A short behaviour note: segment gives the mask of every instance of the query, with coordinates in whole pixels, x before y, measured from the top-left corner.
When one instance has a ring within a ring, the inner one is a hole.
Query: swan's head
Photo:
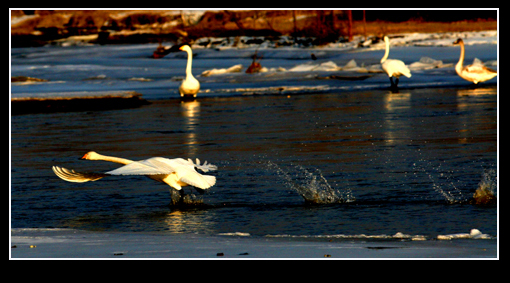
[[[180,52],[181,51],[191,52],[191,47],[187,44],[185,44],[180,47],[179,48]]]
[[[389,39],[388,36],[384,36],[384,38],[383,38],[386,43],[389,43]]]
[[[460,38],[459,38],[454,42],[453,43],[454,45],[463,44],[463,40]]]
[[[99,160],[100,155],[97,153],[93,151],[89,151],[91,152],[87,152],[81,159],[88,160]]]

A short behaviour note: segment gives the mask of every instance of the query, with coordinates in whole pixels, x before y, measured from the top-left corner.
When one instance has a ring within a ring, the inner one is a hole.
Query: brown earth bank
[[[143,99],[141,94],[132,92],[109,95],[105,95],[93,97],[58,98],[45,98],[41,99],[33,98],[11,99],[11,115],[29,114],[38,113],[68,112],[81,111],[95,111],[112,110],[132,108],[136,108],[141,106],[151,104],[147,100]]]
[[[339,10],[268,10],[202,11],[158,10],[11,10],[11,47],[40,46],[48,44],[59,44],[68,40],[103,44],[160,42],[164,41],[177,42],[189,42],[202,37],[255,36],[277,37],[284,35],[299,37],[314,37],[317,45],[340,40],[348,40],[353,35],[378,35],[392,33],[423,32],[439,32],[493,30],[497,30],[497,10],[434,11],[422,10],[388,10],[384,11],[368,10],[364,12],[360,10],[351,11]]]

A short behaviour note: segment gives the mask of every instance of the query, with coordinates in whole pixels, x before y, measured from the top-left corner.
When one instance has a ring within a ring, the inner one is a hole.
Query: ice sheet
[[[193,234],[189,235],[179,234],[169,235],[161,234],[88,232],[70,229],[11,229],[11,241],[10,258],[113,258],[117,259],[136,258],[210,258],[214,259],[231,258],[320,258],[324,259],[337,258],[497,258],[497,242],[493,240],[471,240],[461,239],[454,241],[412,241],[371,239],[367,238],[363,240],[346,240],[330,239],[326,240],[286,238],[258,238],[236,233],[228,236],[209,236]]]

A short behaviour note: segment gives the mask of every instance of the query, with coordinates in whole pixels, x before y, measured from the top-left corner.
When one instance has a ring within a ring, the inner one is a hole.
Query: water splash
[[[170,206],[175,207],[189,207],[200,206],[204,205],[204,203],[203,198],[192,193],[188,194],[181,195],[181,192],[174,189],[170,189],[171,199]]]
[[[490,169],[484,171],[481,182],[479,183],[479,187],[481,187],[495,195],[497,190],[497,174],[496,170],[492,169]]]
[[[431,174],[428,174],[429,178],[432,182],[433,189],[441,195],[448,203],[452,204],[464,202],[466,201],[466,198],[463,196],[461,191],[456,187],[454,183],[450,181],[451,182],[442,183],[435,181]],[[444,177],[444,173],[440,173],[440,177]]]
[[[304,199],[306,203],[313,204],[327,204],[352,202],[355,200],[350,189],[341,190],[333,188],[328,182],[320,170],[315,168],[311,169],[304,168],[303,166],[292,164],[284,168],[270,161],[267,164],[284,182],[289,188],[297,192]]]
[[[489,170],[485,170],[482,176],[482,179],[478,185],[477,189],[473,195],[474,203],[477,204],[495,204],[497,199],[496,195],[497,187],[497,177],[496,170],[491,169]]]
[[[450,204],[468,203],[481,204],[492,204],[496,203],[496,199],[495,192],[497,188],[497,182],[496,171],[492,169],[483,170],[482,179],[478,185],[474,194],[466,193],[466,191],[471,185],[465,181],[462,181],[459,177],[455,177],[454,171],[441,171],[441,165],[435,167],[431,166],[428,170],[422,167],[421,171],[427,175],[432,184],[432,188],[443,197],[446,202]],[[418,170],[421,167],[415,166]],[[459,187],[464,189],[459,189]]]
[[[433,164],[432,162],[421,159],[420,162],[413,163],[413,167],[415,168],[416,172],[420,172],[427,176],[431,182],[433,190],[441,196],[447,203],[451,204],[462,203],[467,201],[470,197],[465,196],[462,192],[458,187],[460,180],[454,177],[454,172],[450,171],[443,171],[441,163],[437,164]]]

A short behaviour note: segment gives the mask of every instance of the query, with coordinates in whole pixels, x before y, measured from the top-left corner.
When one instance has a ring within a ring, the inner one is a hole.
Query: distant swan
[[[462,78],[475,84],[489,80],[497,76],[497,71],[486,67],[480,62],[472,64],[473,65],[463,66],[463,63],[465,55],[465,49],[463,40],[459,38],[452,44],[456,45],[460,45],[461,49],[460,57],[458,62],[455,67],[456,73]]]
[[[411,73],[408,67],[401,60],[391,59],[387,59],[389,54],[389,38],[386,36],[384,36],[385,46],[385,53],[383,57],[380,62],[382,64],[382,68],[388,75],[390,79],[392,89],[393,88],[397,88],[400,76],[403,75],[409,78],[411,77]],[[395,82],[393,81],[393,77],[395,77]]]
[[[186,44],[187,45],[182,45],[179,49],[179,50],[188,52],[187,53],[187,57],[186,76],[185,80],[182,83],[179,88],[179,90],[181,97],[196,97],[198,92],[200,88],[200,84],[198,80],[196,80],[192,74],[192,60],[193,56],[192,54],[192,50],[190,46]]]
[[[170,159],[159,157],[155,157],[139,161],[132,161],[127,159],[102,155],[92,151],[85,154],[81,159],[92,160],[100,160],[113,162],[125,165],[114,170],[103,173],[81,173],[56,166],[51,167],[55,174],[65,181],[82,183],[89,181],[95,181],[110,175],[144,175],[154,180],[165,183],[175,189],[180,191],[182,187],[190,185],[203,190],[210,188],[217,182],[215,176],[203,175],[194,170],[197,168],[204,172],[217,170],[217,166],[210,164],[206,161],[201,166],[198,158],[195,163],[190,159],[186,160],[181,158]]]

